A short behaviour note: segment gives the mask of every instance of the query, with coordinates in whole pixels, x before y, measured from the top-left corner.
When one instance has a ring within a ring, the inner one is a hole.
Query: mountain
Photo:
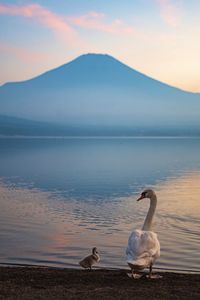
[[[26,122],[31,119],[32,124],[38,122],[38,127],[37,131],[43,136],[42,128],[48,128],[49,134],[53,129],[58,128],[51,134],[66,135],[89,135],[96,134],[104,135],[121,134],[125,135],[160,134],[199,134],[200,128],[200,94],[189,93],[162,83],[130,68],[109,55],[95,54],[87,54],[81,56],[70,62],[27,81],[11,83],[8,83],[0,87],[0,135],[4,132],[3,128],[6,118],[10,119],[15,118],[22,119],[27,124],[27,131],[31,124]]]

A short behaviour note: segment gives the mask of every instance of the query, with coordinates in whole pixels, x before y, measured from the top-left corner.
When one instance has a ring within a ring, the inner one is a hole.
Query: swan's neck
[[[150,199],[150,206],[146,217],[144,223],[142,230],[148,231],[152,230],[151,229],[153,218],[155,211],[157,203],[157,199],[156,195],[153,195]]]

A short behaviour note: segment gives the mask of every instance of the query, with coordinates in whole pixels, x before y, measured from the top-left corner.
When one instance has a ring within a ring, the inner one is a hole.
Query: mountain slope
[[[132,130],[144,128],[157,128],[183,130],[187,129],[191,130],[200,128],[200,94],[189,93],[162,83],[156,80],[150,78],[132,69],[110,56],[97,54],[83,55],[68,63],[53,70],[47,72],[30,80],[17,83],[10,83],[6,84],[0,88],[0,111],[2,115],[24,118],[42,122],[50,122],[62,124],[62,126],[84,128],[103,128],[105,134],[106,128],[128,128]]]

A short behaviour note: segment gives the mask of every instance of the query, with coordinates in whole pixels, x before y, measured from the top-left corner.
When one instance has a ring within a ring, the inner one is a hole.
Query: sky
[[[25,80],[36,76],[46,71],[68,62],[80,55],[86,53],[104,53],[109,54],[136,70],[161,81],[188,91],[200,92],[200,20],[199,16],[200,10],[200,0],[91,0],[40,0],[36,1],[22,0],[0,0],[0,84],[7,82]]]

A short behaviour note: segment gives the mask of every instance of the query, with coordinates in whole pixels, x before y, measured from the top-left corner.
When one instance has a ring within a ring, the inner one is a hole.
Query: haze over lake
[[[126,267],[125,252],[128,236],[133,229],[141,228],[149,205],[148,198],[138,204],[135,200],[144,187],[151,187],[158,193],[158,206],[154,224],[154,231],[158,233],[161,246],[161,258],[156,262],[157,267],[187,270],[199,270],[200,216],[199,196],[200,192],[200,139],[196,138],[100,138],[54,138],[0,139],[0,203],[1,207],[0,214],[1,225],[0,244],[0,263],[17,263],[38,264],[54,266],[76,266],[78,261],[95,245],[99,248],[101,256],[100,266],[115,267]]]

